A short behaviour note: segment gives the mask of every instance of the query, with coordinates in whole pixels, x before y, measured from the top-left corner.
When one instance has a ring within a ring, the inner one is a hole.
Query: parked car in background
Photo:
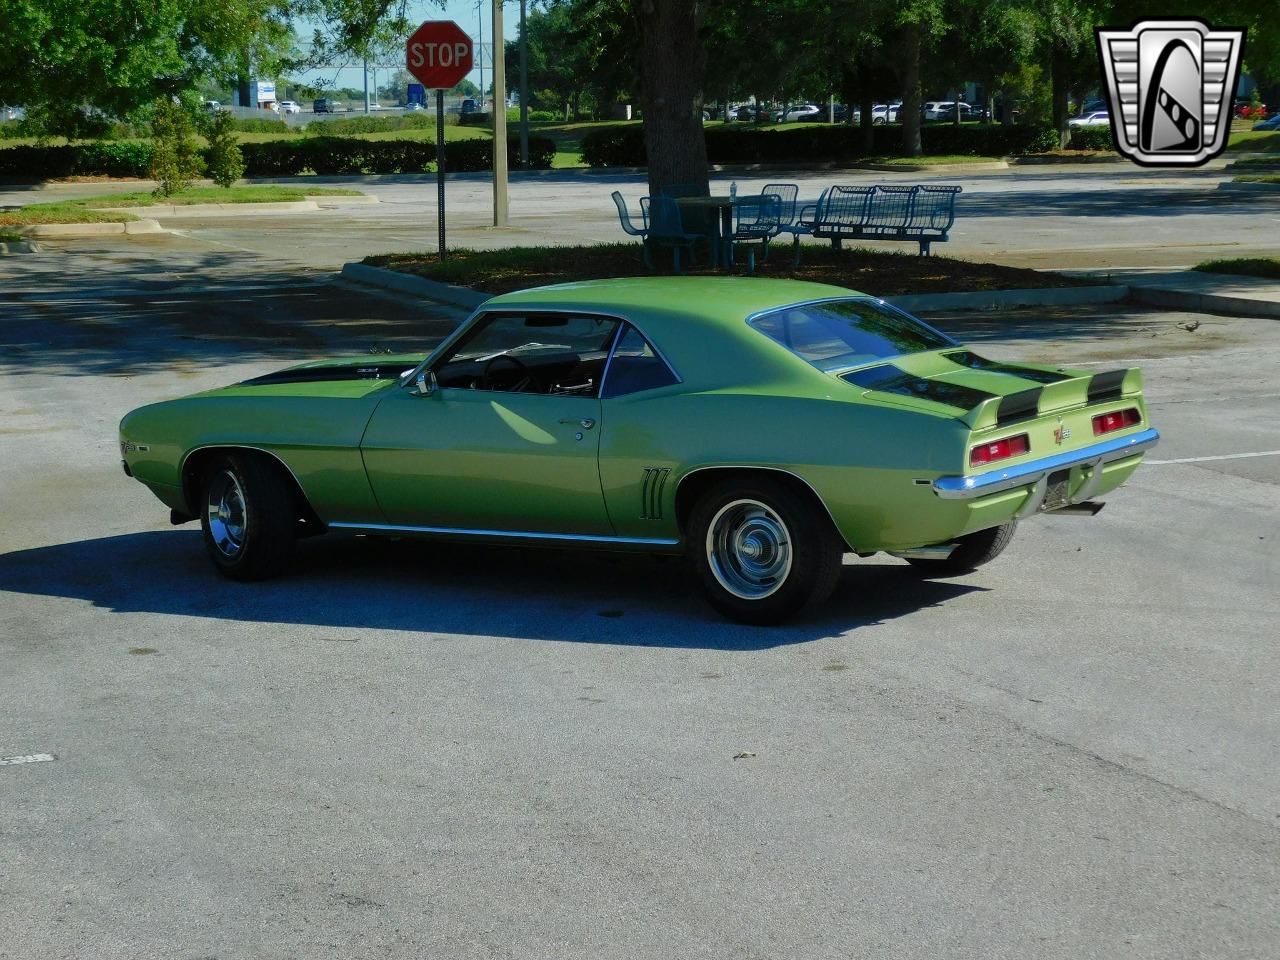
[[[1082,128],[1110,126],[1109,112],[1105,111],[1095,111],[1087,115],[1068,119],[1068,126],[1073,129]]]
[[[975,109],[965,102],[949,102],[939,106],[936,117],[930,118],[942,121],[955,121],[957,110],[961,121],[976,119]]]
[[[736,112],[735,116],[738,121],[749,122],[769,122],[774,116],[768,109],[762,106],[750,105],[742,105]]]
[[[301,108],[296,102],[288,100],[280,101],[278,105],[280,112],[287,114],[297,114],[301,112]]]
[[[1106,101],[1099,99],[1092,99],[1084,102],[1078,112],[1077,116],[1085,116],[1092,113],[1099,112],[1105,112],[1109,109]]]
[[[799,122],[811,119],[817,120],[821,119],[821,111],[819,107],[813,104],[793,105],[784,111],[778,111],[774,118],[776,122],[786,123],[793,122]]]
[[[220,102],[215,100],[206,100],[202,102],[202,108],[206,111],[212,114],[218,112],[221,108]]]
[[[405,112],[411,112],[420,111],[424,109],[423,105],[417,101],[408,103],[404,107]]]
[[[1272,116],[1253,125],[1252,130],[1257,131],[1280,131],[1280,113],[1277,113]]]
[[[467,98],[462,101],[459,110],[460,114],[465,116],[480,112],[480,108],[476,100],[471,98]]]

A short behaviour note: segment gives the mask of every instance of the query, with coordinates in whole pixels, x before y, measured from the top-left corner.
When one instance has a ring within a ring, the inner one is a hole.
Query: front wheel
[[[1000,526],[980,531],[957,538],[958,546],[946,560],[918,558],[908,558],[908,562],[923,575],[930,577],[946,577],[967,574],[996,558],[1008,546],[1016,530],[1017,523],[1016,518]]]
[[[844,546],[820,506],[775,481],[763,478],[725,481],[706,493],[694,506],[688,530],[690,557],[710,603],[724,616],[743,623],[769,625],[781,623],[807,605],[822,602],[834,591],[841,568]]]
[[[202,484],[201,525],[206,550],[220,573],[232,579],[245,581],[267,579],[281,573],[291,557],[297,534],[297,512],[291,492],[278,467],[261,457],[251,454],[234,453],[219,457],[209,465]]]

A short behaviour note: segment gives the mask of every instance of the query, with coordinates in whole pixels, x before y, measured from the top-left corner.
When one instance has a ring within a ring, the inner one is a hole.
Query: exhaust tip
[[[1087,501],[1082,501],[1045,512],[1052,515],[1096,516],[1105,506],[1105,502]]]

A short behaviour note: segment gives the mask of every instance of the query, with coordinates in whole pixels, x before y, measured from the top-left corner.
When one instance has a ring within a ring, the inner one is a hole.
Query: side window
[[[608,366],[602,396],[608,398],[671,385],[681,381],[643,336],[633,327],[626,325],[623,331]]]
[[[567,313],[497,313],[483,317],[433,368],[441,386],[477,390],[595,397],[619,321],[611,318]]]

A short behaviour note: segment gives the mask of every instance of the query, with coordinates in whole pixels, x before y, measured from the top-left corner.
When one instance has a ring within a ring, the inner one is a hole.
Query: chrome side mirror
[[[418,372],[415,382],[415,387],[417,395],[421,397],[428,397],[434,394],[439,388],[438,380],[434,371],[427,370]]]

